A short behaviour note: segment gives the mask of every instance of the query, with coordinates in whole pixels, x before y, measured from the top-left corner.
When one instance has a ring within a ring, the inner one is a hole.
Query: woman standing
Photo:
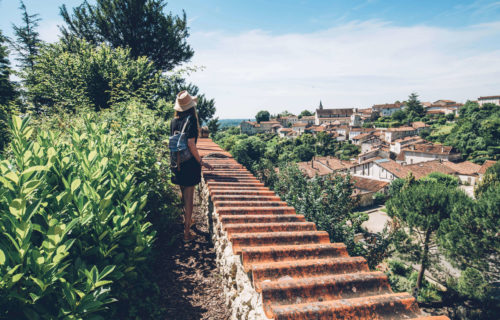
[[[185,132],[188,143],[188,148],[193,156],[190,159],[177,165],[181,167],[178,169],[174,169],[171,181],[175,184],[179,185],[181,189],[184,206],[184,241],[190,241],[194,236],[190,229],[193,224],[192,220],[194,193],[195,186],[201,182],[201,167],[203,166],[210,170],[213,169],[211,165],[202,161],[196,146],[197,140],[200,133],[198,116],[196,111],[197,97],[192,97],[185,89],[177,94],[174,108],[175,112],[174,117],[171,122],[171,136],[176,132],[181,132],[186,123]]]

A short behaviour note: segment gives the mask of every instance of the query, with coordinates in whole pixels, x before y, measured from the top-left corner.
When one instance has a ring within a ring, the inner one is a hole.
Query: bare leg
[[[193,210],[194,190],[194,186],[190,186],[188,187],[181,187],[182,193],[183,193],[184,207],[184,216],[185,220],[184,225],[184,234],[185,238],[189,238],[190,236],[190,231],[192,215]]]

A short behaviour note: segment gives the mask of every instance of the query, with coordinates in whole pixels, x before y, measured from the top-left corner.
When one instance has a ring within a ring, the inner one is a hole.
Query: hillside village
[[[360,155],[349,160],[342,160],[332,156],[320,157],[315,156],[312,160],[298,163],[299,168],[310,177],[326,175],[332,173],[350,173],[354,180],[356,195],[360,195],[360,206],[372,205],[376,193],[386,193],[390,182],[398,178],[406,178],[410,173],[417,179],[435,172],[456,176],[460,181],[464,190],[472,197],[473,187],[496,161],[488,160],[481,165],[468,161],[461,161],[461,154],[451,147],[427,141],[420,136],[423,130],[429,130],[430,126],[422,121],[416,121],[399,126],[386,128],[367,125],[376,118],[389,117],[406,107],[405,103],[381,104],[364,109],[351,108],[333,109],[324,108],[321,101],[313,116],[301,116],[291,115],[274,117],[267,121],[243,121],[240,125],[241,133],[251,135],[262,133],[276,134],[285,139],[294,139],[305,133],[316,135],[321,132],[338,141],[347,141],[360,147]],[[460,108],[464,105],[451,100],[438,100],[434,102],[422,102],[425,112],[430,118],[453,114],[453,118],[458,116]],[[481,106],[486,103],[500,104],[500,96],[486,96],[477,98],[477,103]]]

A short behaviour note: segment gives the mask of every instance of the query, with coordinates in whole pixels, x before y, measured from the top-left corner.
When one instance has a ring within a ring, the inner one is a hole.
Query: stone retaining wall
[[[201,209],[205,219],[209,220],[210,235],[215,249],[217,266],[221,277],[226,299],[226,304],[232,311],[232,319],[247,320],[267,319],[262,304],[262,297],[253,287],[249,277],[243,268],[240,256],[233,254],[232,244],[228,237],[227,232],[223,230],[218,214],[211,201],[210,194],[204,179],[202,178],[199,191],[202,202]]]

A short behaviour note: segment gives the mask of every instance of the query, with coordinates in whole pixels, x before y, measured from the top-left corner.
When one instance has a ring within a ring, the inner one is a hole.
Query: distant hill
[[[219,119],[220,127],[221,129],[224,128],[236,126],[239,126],[242,121],[249,121],[247,120],[255,121],[255,119],[251,119],[245,118],[243,119]]]

